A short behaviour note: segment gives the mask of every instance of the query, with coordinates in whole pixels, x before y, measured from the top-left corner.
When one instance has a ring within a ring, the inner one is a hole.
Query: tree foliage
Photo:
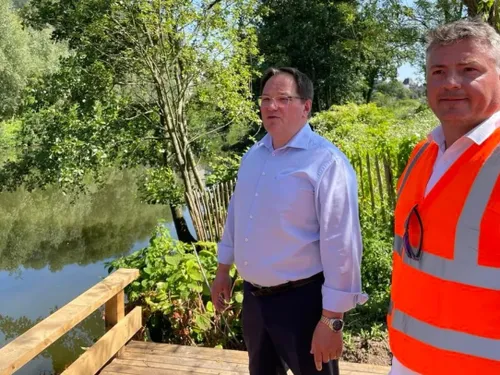
[[[241,128],[257,120],[254,104],[251,100],[250,84],[252,71],[250,63],[257,53],[255,33],[251,21],[255,16],[256,0],[214,1],[155,0],[130,2],[99,0],[71,1],[33,0],[23,13],[27,23],[35,27],[52,27],[54,39],[68,42],[72,55],[63,61],[61,70],[35,85],[31,96],[26,100],[29,105],[20,135],[22,144],[26,146],[19,160],[6,164],[3,175],[3,185],[17,186],[25,182],[29,188],[56,182],[66,187],[83,186],[84,177],[91,173],[98,177],[101,168],[115,164],[126,166],[142,165],[152,168],[170,168],[179,176],[195,224],[197,215],[193,208],[193,189],[203,187],[197,165],[212,136],[228,127]],[[202,108],[212,113],[202,121],[199,117]]]
[[[375,82],[386,77],[394,77],[398,66],[402,61],[412,58],[411,46],[418,36],[413,29],[400,26],[400,13],[394,12],[394,7],[385,7],[381,1],[341,1],[335,2],[323,0],[308,2],[296,0],[265,0],[267,14],[259,27],[259,46],[264,57],[265,65],[287,65],[296,67],[307,74],[313,81],[316,93],[315,110],[326,110],[333,104],[341,104],[351,101],[369,101]]]
[[[59,56],[64,52],[65,48],[63,44],[56,44],[50,40],[50,32],[46,30],[35,31],[29,28],[23,28],[20,17],[13,8],[10,0],[0,0],[0,120],[11,117],[17,113],[21,103],[21,94],[31,78],[57,70]]]

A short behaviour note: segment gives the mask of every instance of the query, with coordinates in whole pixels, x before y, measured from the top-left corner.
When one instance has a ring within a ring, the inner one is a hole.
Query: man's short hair
[[[457,21],[443,25],[429,32],[426,39],[427,43],[426,54],[428,55],[431,49],[440,45],[449,45],[462,40],[473,40],[480,44],[486,44],[492,51],[498,65],[500,68],[500,36],[492,26],[478,18],[471,19],[466,19]]]
[[[289,67],[283,67],[277,68],[271,67],[265,71],[261,81],[261,94],[263,91],[265,85],[270,78],[276,75],[283,74],[287,74],[292,76],[296,84],[297,88],[298,95],[304,100],[310,99],[312,102],[314,95],[314,90],[312,82],[307,75],[299,71],[298,69]],[[310,118],[311,113],[309,113]]]

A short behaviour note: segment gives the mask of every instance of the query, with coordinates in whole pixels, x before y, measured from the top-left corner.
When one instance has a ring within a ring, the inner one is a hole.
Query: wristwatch
[[[322,315],[320,321],[329,327],[332,331],[337,332],[343,331],[342,330],[344,325],[344,321],[342,319],[334,318],[328,318]]]

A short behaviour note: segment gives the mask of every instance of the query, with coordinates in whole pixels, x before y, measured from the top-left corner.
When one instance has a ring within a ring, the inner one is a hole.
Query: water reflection
[[[163,206],[151,206],[140,203],[136,197],[135,174],[129,171],[112,173],[103,189],[77,198],[75,204],[69,204],[74,197],[66,196],[56,189],[40,192],[28,193],[24,191],[0,194],[0,270],[16,271],[20,267],[38,269],[48,266],[51,271],[56,271],[69,264],[86,265],[113,256],[128,252],[136,240],[150,234],[158,219],[164,216],[164,220],[169,220],[170,211]]]
[[[62,373],[69,364],[68,359],[75,358],[83,353],[85,349],[93,345],[104,333],[102,311],[96,311],[48,348],[34,361],[20,371],[35,374]],[[7,341],[16,338],[43,319],[32,320],[25,316],[14,318],[0,315],[0,331],[2,331]],[[53,308],[51,313],[57,310],[57,308]]]
[[[136,197],[136,173],[129,171],[120,172],[116,171],[110,175],[104,188],[99,190],[92,188],[91,193],[77,198],[66,196],[56,189],[32,193],[21,191],[0,194],[0,347],[26,331],[38,322],[94,285],[107,275],[104,262],[146,246],[157,222],[162,220],[172,233],[174,229],[170,221],[170,211],[168,207],[142,204]],[[85,347],[90,346],[104,334],[104,323],[101,312],[97,311],[15,374],[18,375],[59,374],[82,353]]]

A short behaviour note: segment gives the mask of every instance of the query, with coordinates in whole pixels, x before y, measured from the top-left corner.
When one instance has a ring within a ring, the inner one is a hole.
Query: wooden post
[[[202,241],[209,241],[210,239],[210,235],[207,227],[206,226],[206,206],[204,210],[204,208],[203,201],[202,203],[202,198],[203,192],[199,190],[196,190],[194,194],[195,198],[195,203],[197,207],[199,214],[200,225],[202,229],[203,235]]]
[[[358,153],[359,177],[359,183],[361,186],[361,194],[362,200],[365,196],[364,186],[363,173],[363,168],[361,156]]]
[[[124,291],[123,289],[108,301],[105,304],[105,328],[107,332],[116,325],[120,321],[124,318],[125,314]],[[117,354],[117,357],[120,357],[123,353],[123,349],[120,349]]]
[[[206,237],[200,211],[198,206],[197,206],[195,197],[193,192],[189,193],[186,190],[185,195],[186,201],[188,202],[188,206],[190,209],[190,213],[193,224],[196,230],[196,233],[198,237],[198,241],[205,241]]]
[[[198,190],[196,193],[196,203],[198,208],[199,214],[200,227],[202,228],[203,236],[202,241],[208,241],[210,240],[210,236],[209,232],[203,212],[204,211],[206,211],[206,207],[203,211],[203,205],[201,198],[202,192]]]
[[[203,203],[205,207],[206,220],[205,222],[209,230],[210,238],[211,236],[210,241],[216,241],[217,234],[215,230],[215,227],[213,223],[214,219],[213,218],[213,213],[209,203],[209,192],[207,191],[202,195],[203,201]]]
[[[369,154],[367,152],[366,156],[367,166],[368,177],[370,193],[371,203],[372,209],[372,213],[376,216],[375,207],[373,183],[371,174],[371,170]]]
[[[396,201],[393,178],[392,167],[390,160],[390,154],[388,154],[390,153],[384,154],[384,168],[387,185],[388,193],[389,199],[390,197],[391,209],[393,210],[395,209]]]
[[[218,233],[222,232],[223,223],[222,214],[222,205],[221,188],[220,184],[217,184],[215,190],[215,197],[216,209],[216,213],[218,220]]]
[[[382,217],[385,223],[386,219],[385,205],[384,198],[384,192],[381,174],[379,163],[380,162],[377,153],[375,156],[375,163],[376,169],[377,179],[379,190],[380,197],[381,201],[381,205]]]

